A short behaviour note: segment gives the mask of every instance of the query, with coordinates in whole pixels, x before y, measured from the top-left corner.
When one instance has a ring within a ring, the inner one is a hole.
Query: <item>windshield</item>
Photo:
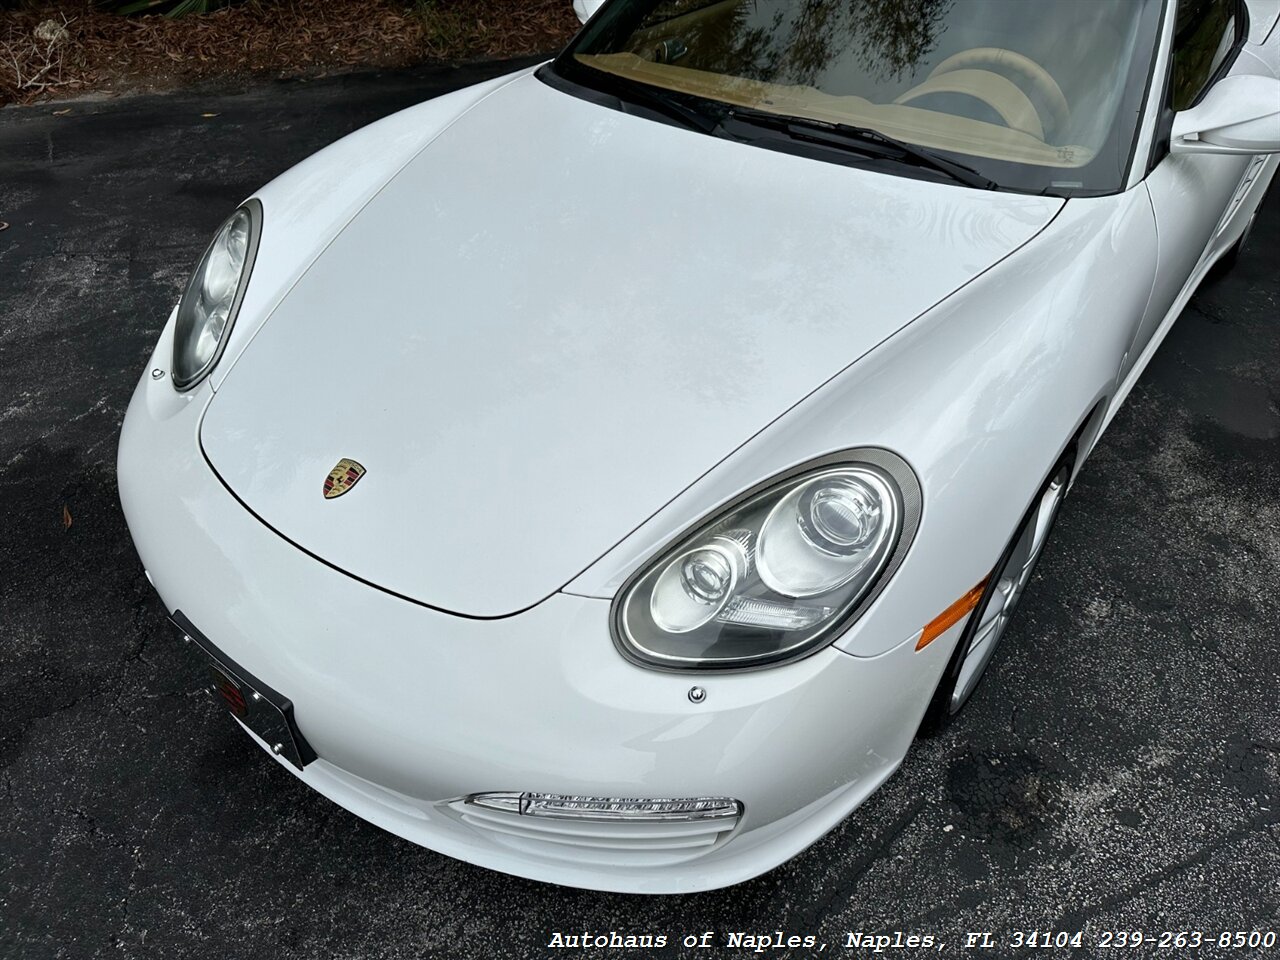
[[[953,161],[1006,189],[1072,196],[1115,192],[1123,188],[1154,53],[1163,0],[612,0],[557,60],[554,68],[563,78],[628,100],[627,91],[676,93],[682,105],[722,119],[736,107],[835,128],[867,128]],[[795,125],[757,123],[758,131],[748,136],[736,125],[733,136],[775,141],[795,131]],[[812,142],[797,142],[796,151],[814,153]],[[707,124],[704,130],[723,134],[723,126]],[[831,153],[834,145],[826,141],[818,152]],[[918,166],[899,170],[921,176]]]

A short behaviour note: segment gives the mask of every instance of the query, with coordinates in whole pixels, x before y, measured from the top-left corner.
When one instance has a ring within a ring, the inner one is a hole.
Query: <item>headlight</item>
[[[234,212],[218,231],[189,280],[179,305],[176,321],[172,367],[172,381],[177,389],[189,389],[213,368],[220,356],[244,295],[257,247],[261,221],[261,204],[252,199]]]
[[[870,604],[904,557],[920,521],[921,497],[918,480],[904,461],[885,450],[865,449],[828,457],[788,473],[751,492],[673,546],[620,590],[614,613],[615,640],[627,658],[649,666],[671,669],[743,668],[797,659],[829,642]]]

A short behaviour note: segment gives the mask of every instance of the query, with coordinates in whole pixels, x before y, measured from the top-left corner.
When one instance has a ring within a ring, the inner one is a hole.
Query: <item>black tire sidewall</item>
[[[1076,456],[1076,447],[1074,443],[1059,459],[1039,487],[988,576],[987,583],[980,601],[969,616],[964,630],[954,649],[920,725],[918,736],[927,738],[943,732],[963,711],[972,697],[953,715],[950,710],[950,701],[960,676],[962,666],[976,632],[997,585],[995,574],[1007,564],[1028,524],[1033,522],[1042,499],[1049,487],[1065,468],[1069,483]],[[1057,518],[1056,513],[1046,534],[1046,541],[1051,534]],[[986,675],[985,671],[978,681],[979,686]]]

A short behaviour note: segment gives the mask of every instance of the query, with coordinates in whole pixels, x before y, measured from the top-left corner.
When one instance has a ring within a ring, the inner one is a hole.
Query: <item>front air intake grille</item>
[[[704,798],[693,800],[624,800],[608,798],[559,797],[545,794],[483,794],[450,804],[453,811],[466,824],[497,842],[536,856],[585,863],[644,866],[661,866],[694,859],[721,845],[738,825],[742,808],[736,801]]]

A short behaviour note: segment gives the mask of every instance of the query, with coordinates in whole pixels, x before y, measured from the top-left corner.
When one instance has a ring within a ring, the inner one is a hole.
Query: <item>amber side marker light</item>
[[[924,627],[916,646],[917,651],[921,650],[945,632],[975,608],[981,599],[988,578],[984,578]]]

